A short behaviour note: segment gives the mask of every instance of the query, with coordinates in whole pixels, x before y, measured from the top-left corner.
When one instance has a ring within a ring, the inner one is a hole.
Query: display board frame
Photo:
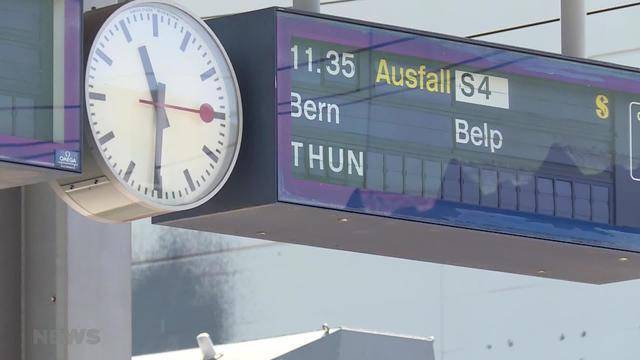
[[[554,237],[526,231],[507,231],[501,228],[437,221],[421,221],[408,217],[393,217],[386,211],[368,212],[312,201],[322,196],[322,190],[330,194],[334,189],[330,187],[316,188],[307,200],[290,196],[291,187],[282,188],[282,163],[290,166],[279,150],[279,142],[290,140],[279,133],[278,114],[285,112],[288,104],[278,103],[277,91],[285,91],[277,70],[277,37],[279,33],[277,19],[280,14],[335,21],[488,47],[638,73],[638,69],[591,60],[571,58],[560,55],[438,34],[282,8],[271,8],[252,12],[214,19],[207,21],[224,45],[236,70],[242,94],[246,121],[243,143],[237,166],[228,183],[214,199],[196,209],[155,217],[152,222],[172,226],[316,246],[464,266],[594,283],[603,283],[635,278],[639,272],[633,264],[640,250],[640,233],[631,228],[598,226],[598,231],[612,231],[604,236],[578,239],[570,237]],[[481,216],[496,216],[489,212]],[[508,215],[501,220],[509,221]]]
[[[279,186],[279,200],[290,202],[401,218],[534,237],[575,243],[636,251],[640,250],[640,234],[637,229],[639,218],[634,215],[633,206],[639,199],[628,189],[636,185],[624,176],[626,170],[617,166],[617,159],[613,162],[612,177],[622,180],[609,184],[596,183],[598,190],[604,189],[609,200],[609,208],[605,216],[611,221],[607,224],[596,224],[538,215],[535,207],[528,213],[496,209],[488,219],[483,212],[476,212],[476,206],[467,206],[464,201],[448,202],[444,198],[436,199],[437,204],[381,191],[368,191],[351,186],[334,186],[330,184],[318,184],[311,181],[300,181],[290,176],[286,168],[292,161],[288,141],[291,136],[290,121],[286,115],[288,105],[283,101],[292,90],[285,87],[291,83],[291,71],[278,71],[279,93],[279,163],[280,167]],[[638,74],[638,69],[585,59],[573,58],[555,54],[420,31],[403,29],[391,26],[364,23],[350,19],[339,19],[339,24],[352,24],[429,38],[450,41],[504,51],[533,55],[543,60],[547,58],[561,61],[595,66],[599,68],[613,69]],[[320,39],[326,38],[332,40],[339,38],[342,45],[349,44],[349,38],[360,38],[359,43],[351,46],[360,49],[367,48],[362,35],[353,35],[358,29],[345,29],[336,24],[329,30],[304,24],[291,31],[286,21],[278,22],[278,39],[287,43],[294,36],[306,33],[309,38]],[[278,69],[284,69],[290,66],[287,46],[279,46],[279,59],[288,59],[283,63],[278,63]],[[398,39],[398,37],[384,36],[374,46],[383,48],[406,39]],[[622,82],[614,83],[612,87],[629,88],[636,94],[640,93],[640,83]],[[535,183],[539,179],[551,181],[548,173],[539,178],[537,172],[531,175]],[[314,14],[313,17],[331,21],[337,18]],[[625,186],[625,191],[614,191],[619,182]],[[450,214],[454,212],[467,214],[455,219]],[[465,170],[463,164],[457,164],[457,171]],[[465,182],[462,173],[457,181]],[[566,184],[567,175],[560,178]],[[416,52],[415,48],[403,51]],[[549,187],[555,188],[555,180]],[[627,226],[632,223],[636,228]],[[578,78],[575,83],[582,82]],[[440,49],[433,46],[435,51]]]

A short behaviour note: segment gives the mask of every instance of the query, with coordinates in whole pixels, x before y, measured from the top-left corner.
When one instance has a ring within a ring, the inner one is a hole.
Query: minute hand
[[[142,46],[138,48],[140,57],[151,96],[154,101],[155,135],[154,171],[154,188],[159,199],[163,197],[162,174],[162,154],[164,129],[170,127],[164,107],[165,97],[165,84],[158,83],[152,66],[146,46]]]
[[[165,110],[158,105],[156,107],[155,145],[154,164],[154,189],[156,191],[158,198],[162,198],[163,193],[162,172],[163,137],[165,128],[169,127]],[[165,85],[162,83],[158,83],[158,103],[163,105],[165,101]]]

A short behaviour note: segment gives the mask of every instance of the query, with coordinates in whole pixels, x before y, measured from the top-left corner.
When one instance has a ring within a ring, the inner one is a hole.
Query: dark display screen
[[[82,0],[49,1],[31,0],[7,0],[0,4],[0,117],[0,160],[80,172],[80,137],[82,60],[81,56]]]
[[[640,250],[640,210],[640,74],[634,70],[565,59],[559,57],[463,40],[278,12],[278,94],[279,200],[349,211],[630,250]]]

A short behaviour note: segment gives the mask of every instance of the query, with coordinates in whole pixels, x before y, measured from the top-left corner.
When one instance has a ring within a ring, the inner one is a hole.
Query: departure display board
[[[0,89],[0,161],[23,164],[76,172],[81,171],[80,157],[81,135],[81,90],[83,68],[82,63],[82,0],[51,1],[29,0],[6,0],[0,4]]]
[[[552,55],[436,35],[278,12],[277,17],[277,59],[279,200],[383,216],[602,246],[640,250],[640,73],[632,69],[591,62],[581,62]]]

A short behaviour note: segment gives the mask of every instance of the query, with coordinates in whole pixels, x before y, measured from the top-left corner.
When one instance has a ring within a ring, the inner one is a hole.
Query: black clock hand
[[[163,135],[164,129],[170,127],[164,107],[166,89],[164,83],[158,83],[150,59],[146,46],[142,46],[138,48],[141,61],[144,69],[147,82],[151,96],[154,102],[156,126],[155,141],[154,172],[154,185],[158,198],[163,198],[161,170],[162,166],[162,155]]]
[[[154,101],[157,102],[157,97],[158,85],[154,71],[145,45],[138,48],[139,53],[145,73],[149,90]]]
[[[138,48],[140,56],[145,73],[148,85],[152,98],[154,102],[154,106],[156,110],[156,121],[160,123],[160,127],[165,128],[170,126],[167,119],[166,112],[164,108],[164,96],[161,102],[158,95],[160,83],[157,82],[155,74],[145,45]],[[163,84],[163,91],[166,91]],[[161,116],[158,116],[158,113],[161,113]]]
[[[169,127],[167,116],[164,108],[166,88],[164,83],[158,83],[157,100],[155,115],[156,120],[155,141],[154,177],[154,190],[156,190],[158,198],[162,198],[163,194],[162,177],[161,173],[162,165],[162,158],[163,140],[164,130]]]

